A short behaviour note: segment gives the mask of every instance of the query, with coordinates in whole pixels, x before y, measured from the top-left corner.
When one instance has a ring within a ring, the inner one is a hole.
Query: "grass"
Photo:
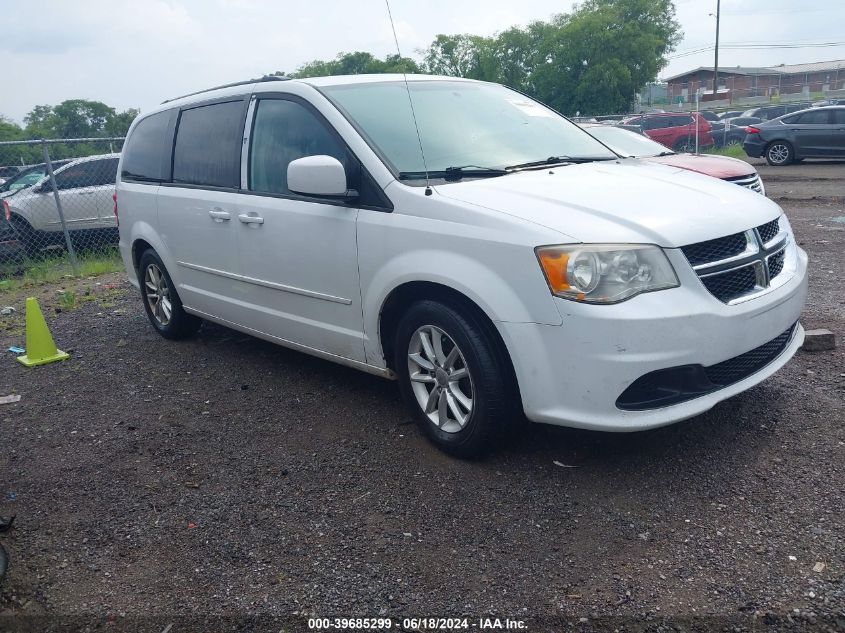
[[[67,253],[60,255],[46,255],[37,259],[28,259],[18,263],[5,263],[0,266],[0,293],[12,292],[19,289],[51,283],[64,279],[76,277]],[[85,278],[119,271],[123,269],[122,261],[116,248],[103,251],[89,252],[78,254],[79,273],[78,277]]]
[[[65,310],[69,310],[75,308],[77,304],[77,296],[75,292],[68,290],[57,292],[57,297],[59,306]]]
[[[732,146],[717,148],[712,148],[703,152],[708,154],[724,156],[741,159],[745,160],[747,156],[742,146],[743,145],[730,145]]]

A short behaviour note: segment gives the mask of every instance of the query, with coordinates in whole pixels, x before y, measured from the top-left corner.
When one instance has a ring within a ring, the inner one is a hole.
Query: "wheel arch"
[[[515,376],[513,365],[509,350],[493,320],[479,304],[465,294],[445,284],[429,281],[408,281],[397,286],[389,293],[382,304],[378,321],[378,341],[388,369],[394,370],[394,339],[397,327],[402,316],[412,304],[422,300],[436,301],[455,309],[468,312],[489,331],[499,347],[503,357],[508,362],[510,375]]]

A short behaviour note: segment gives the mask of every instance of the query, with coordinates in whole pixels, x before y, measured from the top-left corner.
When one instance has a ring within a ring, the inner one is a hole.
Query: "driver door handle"
[[[238,218],[242,223],[247,224],[264,224],[264,218],[254,214],[239,214]]]
[[[230,213],[218,208],[216,208],[209,211],[209,216],[217,222],[227,221],[231,219]]]

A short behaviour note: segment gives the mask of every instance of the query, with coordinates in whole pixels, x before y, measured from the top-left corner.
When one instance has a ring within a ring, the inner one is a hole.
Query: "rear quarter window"
[[[240,160],[243,135],[244,100],[238,100],[195,107],[181,112],[177,129],[173,155],[173,182],[180,183],[229,188],[238,188],[240,183]]]
[[[171,151],[169,133],[172,111],[164,111],[152,115],[143,119],[136,125],[128,139],[123,150],[123,160],[120,177],[124,180],[143,182],[159,182],[169,179],[169,159]]]

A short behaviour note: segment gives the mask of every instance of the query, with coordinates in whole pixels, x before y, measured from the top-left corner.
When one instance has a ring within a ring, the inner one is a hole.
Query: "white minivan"
[[[191,336],[205,319],[308,353],[395,380],[424,432],[439,446],[458,455],[477,454],[524,420],[607,431],[633,431],[660,426],[697,415],[770,376],[791,358],[804,339],[799,319],[805,300],[807,256],[796,244],[787,218],[775,203],[747,189],[690,171],[622,158],[561,115],[523,95],[496,84],[433,76],[365,75],[291,80],[271,77],[209,90],[170,101],[134,121],[120,161],[115,208],[119,215],[120,249],[131,281],[139,287],[150,322],[167,339]]]

